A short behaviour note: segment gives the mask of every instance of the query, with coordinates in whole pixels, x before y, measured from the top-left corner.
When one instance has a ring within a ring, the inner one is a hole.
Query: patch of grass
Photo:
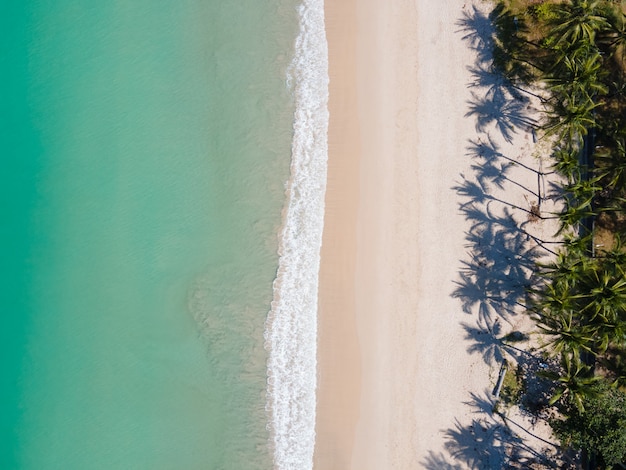
[[[519,403],[524,392],[525,388],[523,373],[522,369],[519,365],[515,367],[509,367],[506,371],[500,395],[501,401],[506,405],[511,406]]]
[[[530,11],[544,9],[548,9],[547,5],[561,3],[563,0],[500,0],[512,13],[517,14],[523,14]]]
[[[545,2],[534,6],[533,11],[539,21],[543,22],[555,20],[558,16],[555,13],[551,3]]]

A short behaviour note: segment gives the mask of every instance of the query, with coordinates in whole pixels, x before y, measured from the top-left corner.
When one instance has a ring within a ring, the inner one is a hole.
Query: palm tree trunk
[[[538,99],[543,103],[549,102],[547,101],[549,100],[539,95],[529,91],[511,82],[510,85],[513,88],[517,90],[532,96]]]

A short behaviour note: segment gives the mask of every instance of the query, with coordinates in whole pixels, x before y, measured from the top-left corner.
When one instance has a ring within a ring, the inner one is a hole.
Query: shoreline
[[[491,301],[470,267],[483,248],[470,244],[477,221],[466,211],[467,195],[458,187],[478,178],[476,156],[467,149],[475,142],[491,142],[506,156],[525,165],[511,168],[509,176],[516,181],[507,187],[485,186],[482,190],[494,200],[505,200],[518,207],[530,206],[532,193],[520,189],[536,187],[536,175],[523,169],[538,164],[530,131],[520,127],[503,136],[493,121],[480,128],[469,105],[489,92],[469,85],[475,82],[478,51],[465,40],[460,20],[485,18],[485,2],[456,0],[437,5],[407,0],[326,0],[325,10],[329,55],[329,155],[325,221],[321,255],[318,319],[318,383],[314,469],[381,469],[467,467],[496,457],[484,453],[478,440],[457,457],[454,450],[478,430],[498,426],[491,411],[479,408],[480,402],[491,403],[491,392],[500,364],[476,352],[480,330],[493,331],[481,308]],[[506,287],[511,252],[491,250],[488,261],[502,267],[500,290]],[[495,215],[505,218],[507,209],[486,203],[481,209],[486,220]],[[523,319],[513,314],[502,322],[506,331],[522,327]],[[494,222],[488,227],[505,242],[512,235]],[[538,224],[527,229],[544,236],[551,228]],[[514,213],[515,224],[526,224],[525,212]],[[471,27],[489,27],[485,20],[471,23]]]

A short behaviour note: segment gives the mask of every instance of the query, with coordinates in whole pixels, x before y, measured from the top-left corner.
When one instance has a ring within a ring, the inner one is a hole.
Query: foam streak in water
[[[300,32],[295,45],[295,55],[288,74],[288,84],[292,87],[295,100],[294,133],[292,147],[291,174],[287,189],[287,203],[281,236],[279,268],[274,285],[274,299],[267,319],[265,337],[269,356],[267,406],[270,417],[271,435],[275,469],[311,470],[315,436],[317,326],[317,301],[319,268],[324,212],[324,196],[326,184],[328,146],[328,54],[325,33],[323,0],[304,0],[299,9]]]

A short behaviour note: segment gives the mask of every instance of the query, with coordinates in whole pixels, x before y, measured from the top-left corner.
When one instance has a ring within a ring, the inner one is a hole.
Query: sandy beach
[[[316,469],[496,468],[514,452],[506,434],[526,440],[523,424],[518,435],[491,413],[492,392],[504,354],[493,338],[527,326],[518,312],[537,240],[549,238],[555,227],[531,219],[533,204],[545,211],[543,165],[530,124],[537,113],[526,96],[518,96],[487,72],[490,27],[486,16],[490,8],[486,2],[457,0],[430,2],[411,0],[326,0],[326,17],[330,64],[329,169],[319,295],[318,403],[314,465]]]

